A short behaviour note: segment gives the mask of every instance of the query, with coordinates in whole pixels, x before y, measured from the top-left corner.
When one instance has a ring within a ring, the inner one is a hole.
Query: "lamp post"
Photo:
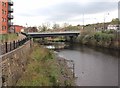
[[[84,8],[83,10],[83,31],[84,29]]]
[[[105,14],[104,15],[104,25],[103,23],[104,27],[104,31],[105,29],[105,21],[108,14],[109,16],[109,13]]]
[[[26,31],[28,34],[28,24],[26,22]]]
[[[96,27],[97,23],[96,22],[96,18],[92,18],[95,20],[93,21],[94,27],[95,32],[96,31]]]
[[[83,14],[83,30],[84,28],[84,12]]]

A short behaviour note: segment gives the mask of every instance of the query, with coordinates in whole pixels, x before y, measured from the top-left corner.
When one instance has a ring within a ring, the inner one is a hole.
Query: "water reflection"
[[[68,59],[76,61],[75,62],[75,70],[76,68],[75,72],[77,77],[78,77],[77,82],[76,80],[77,85],[82,86],[117,86],[118,84],[118,58],[117,54],[118,56],[118,51],[114,51],[114,52],[107,49],[98,49],[91,47],[82,46],[78,45],[74,44],[76,45],[69,45],[71,46],[67,49],[62,50],[58,53]]]
[[[77,44],[65,43],[55,43],[51,44],[58,47],[54,50],[60,51],[59,52],[58,54],[69,60],[74,60],[75,64],[75,75],[79,78],[76,80],[76,84],[80,86],[117,86],[118,84],[118,57],[119,53],[118,51],[101,48],[89,47],[88,47],[81,45]],[[59,47],[57,46],[62,46],[62,48],[57,48]]]

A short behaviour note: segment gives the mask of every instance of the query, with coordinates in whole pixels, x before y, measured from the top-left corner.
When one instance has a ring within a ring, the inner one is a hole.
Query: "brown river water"
[[[68,44],[68,47],[64,49],[60,49],[58,53],[58,55],[65,58],[69,60],[74,60],[75,66],[75,76],[77,77],[76,82],[77,85],[80,86],[118,86],[118,57],[119,53],[118,51],[105,49],[99,48],[94,48],[83,46],[76,44]]]

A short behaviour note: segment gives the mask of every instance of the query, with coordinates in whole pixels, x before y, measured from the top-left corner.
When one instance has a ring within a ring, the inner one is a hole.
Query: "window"
[[[2,8],[2,14],[5,14],[6,16],[6,10],[5,12]]]
[[[6,22],[6,18],[4,18],[4,22]]]
[[[6,31],[6,26],[4,26],[4,27]]]
[[[4,10],[2,8],[2,14],[4,14]]]
[[[6,7],[6,3],[4,3],[5,8]]]
[[[2,6],[6,7],[6,3],[4,2],[2,2]]]
[[[2,22],[4,22],[4,18],[2,18]]]
[[[2,30],[4,30],[4,26],[2,26]]]
[[[4,12],[5,14],[6,16],[6,11]]]
[[[2,30],[6,30],[6,26],[2,26]]]
[[[2,18],[2,22],[6,22],[6,18]]]
[[[2,2],[2,6],[4,6],[4,2]]]

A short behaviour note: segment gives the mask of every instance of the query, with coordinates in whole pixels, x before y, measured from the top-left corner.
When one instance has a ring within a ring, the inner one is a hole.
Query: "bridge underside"
[[[53,33],[55,32],[51,33],[21,33],[23,34],[30,38],[39,38],[52,37],[57,37],[61,36],[68,37],[70,38],[70,42],[74,41],[73,40],[73,37],[77,37],[80,33],[81,32],[61,32]]]
[[[80,34],[44,34],[46,35],[42,34],[29,34],[26,36],[33,38],[40,38],[49,37],[53,37],[66,36],[64,37],[69,36],[67,37],[72,36],[78,36]]]
[[[52,37],[57,37],[61,36],[65,37],[69,37],[71,42],[73,41],[73,37],[77,37],[80,33],[79,31],[77,32],[58,32],[54,33],[56,32],[44,33],[46,32],[42,33],[34,33],[36,32],[32,33],[21,33],[23,34],[30,38],[39,38]]]

